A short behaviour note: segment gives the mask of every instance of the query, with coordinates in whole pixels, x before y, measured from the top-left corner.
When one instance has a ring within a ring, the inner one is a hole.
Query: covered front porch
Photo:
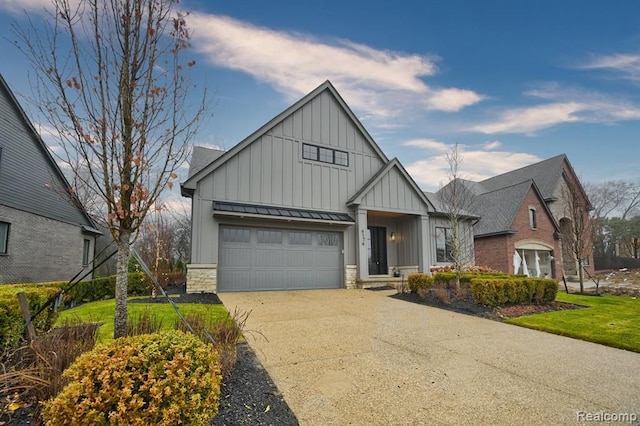
[[[428,243],[429,219],[426,214],[421,215],[382,211],[359,208],[356,216],[356,224],[358,240],[357,249],[356,286],[360,288],[401,285],[411,272],[429,271],[430,248]]]
[[[557,278],[554,269],[554,246],[539,240],[523,240],[514,244],[515,250],[513,257],[513,268],[514,274],[519,274],[534,277]]]
[[[355,231],[355,264],[347,265],[345,270],[347,287],[351,282],[355,287],[381,286],[400,281],[412,271],[428,272],[431,257],[429,212],[434,212],[434,207],[395,157],[368,180],[346,203],[356,220]]]

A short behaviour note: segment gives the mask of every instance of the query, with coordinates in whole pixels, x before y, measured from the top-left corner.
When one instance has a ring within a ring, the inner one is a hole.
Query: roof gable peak
[[[328,92],[335,100],[365,139],[380,158],[385,163],[389,161],[386,156],[338,92],[329,79],[325,81],[282,112],[277,115],[216,159],[215,159],[192,175],[181,185],[185,190],[195,189],[196,182],[213,171],[255,141],[300,109],[323,93]],[[183,194],[189,195],[189,191],[183,191]]]

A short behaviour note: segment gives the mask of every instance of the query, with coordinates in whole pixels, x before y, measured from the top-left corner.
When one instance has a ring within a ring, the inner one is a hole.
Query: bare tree
[[[187,142],[193,137],[199,118],[206,109],[206,92],[191,105],[189,93],[195,91],[184,73],[196,63],[183,59],[183,53],[190,46],[185,14],[173,8],[178,0],[52,0],[52,7],[45,16],[44,23],[36,23],[30,19],[25,29],[14,24],[14,30],[20,41],[16,43],[36,68],[35,93],[39,110],[56,130],[64,150],[64,160],[84,186],[97,193],[106,207],[106,222],[118,249],[117,262],[115,337],[125,336],[127,317],[127,264],[130,248],[143,221],[165,187],[171,187],[177,176],[175,171],[185,158]]]
[[[474,202],[474,194],[462,180],[460,168],[464,158],[458,143],[455,143],[450,151],[446,153],[445,158],[448,165],[447,176],[449,183],[438,191],[439,200],[450,223],[448,239],[450,250],[448,256],[452,263],[456,277],[456,290],[460,285],[460,275],[463,269],[473,263],[473,243],[472,228],[470,224],[465,222],[468,218]]]
[[[564,216],[570,219],[568,228],[562,234],[562,243],[572,255],[575,262],[580,286],[580,292],[584,293],[584,260],[590,251],[592,230],[589,214],[589,210],[590,206],[585,195],[576,189],[571,183],[567,182],[562,188],[562,200],[564,204]]]
[[[591,183],[584,186],[593,208],[591,211],[591,230],[594,253],[600,261],[608,262],[613,254],[613,247],[610,240],[606,234],[607,230],[607,219],[614,215],[620,217],[623,221],[637,213],[640,207],[640,181],[613,180],[599,183]]]

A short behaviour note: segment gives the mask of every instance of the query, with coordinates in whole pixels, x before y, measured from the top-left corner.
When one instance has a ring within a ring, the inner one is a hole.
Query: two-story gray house
[[[0,75],[0,283],[38,282],[68,280],[82,270],[89,271],[93,259],[96,236],[100,234],[70,189],[70,185],[4,79]]]
[[[406,276],[411,271],[429,271],[430,266],[438,263],[436,256],[436,226],[442,220],[430,217],[435,213],[434,206],[396,158],[389,160],[328,80],[226,152],[199,148],[194,149],[189,176],[181,186],[183,195],[192,199],[192,249],[187,288],[189,292],[210,292],[354,287],[382,282],[396,271]]]

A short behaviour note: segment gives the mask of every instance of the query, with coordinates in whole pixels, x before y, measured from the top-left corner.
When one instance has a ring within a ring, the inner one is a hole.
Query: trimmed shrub
[[[16,347],[26,331],[24,321],[17,296],[18,293],[24,292],[26,296],[31,314],[35,314],[48,300],[52,296],[56,294],[59,290],[59,283],[48,283],[44,284],[30,284],[2,285],[0,293],[0,350]],[[41,332],[49,330],[55,321],[57,314],[50,309],[47,309],[34,318],[32,322],[36,331]]]
[[[503,272],[469,272],[465,271],[460,274],[460,284],[471,284],[472,279],[483,278],[506,278],[511,276]],[[433,275],[434,283],[442,285],[452,289],[455,285],[456,276],[455,272],[445,271],[443,272],[438,272]]]
[[[79,283],[66,293],[65,303],[68,304],[73,300],[77,303],[87,303],[95,301],[114,298],[115,296],[116,275],[84,281]],[[127,292],[128,296],[145,296],[151,294],[153,283],[145,273],[139,272],[133,272],[128,274],[128,288]]]
[[[471,288],[474,299],[477,303],[488,306],[500,306],[511,304],[536,303],[535,304],[551,302],[555,300],[558,286],[557,281],[551,279],[535,278],[478,278],[471,280]]]
[[[408,285],[411,292],[416,293],[419,289],[428,290],[432,286],[434,282],[433,277],[425,273],[410,273],[408,276]]]
[[[178,331],[173,331],[165,333],[142,335],[117,339],[80,356],[64,373],[71,382],[53,399],[44,404],[43,414],[46,425],[122,424],[131,425],[174,425],[178,424],[207,425],[217,415],[221,380],[218,352],[212,346],[203,342],[195,336]]]

